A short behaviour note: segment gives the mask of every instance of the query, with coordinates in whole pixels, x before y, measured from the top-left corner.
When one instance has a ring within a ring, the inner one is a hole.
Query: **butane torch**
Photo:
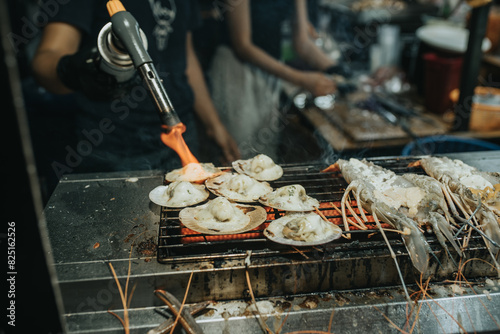
[[[147,51],[147,40],[145,35],[140,28],[138,23],[130,12],[126,11],[122,3],[118,0],[110,0],[107,4],[107,8],[111,18],[109,23],[104,26],[101,30],[98,37],[98,49],[101,57],[99,66],[101,70],[114,76],[118,82],[124,82],[132,78],[136,70],[140,75],[144,81],[149,92],[158,110],[161,122],[166,131],[168,132],[177,125],[181,123],[163,86],[160,78]]]

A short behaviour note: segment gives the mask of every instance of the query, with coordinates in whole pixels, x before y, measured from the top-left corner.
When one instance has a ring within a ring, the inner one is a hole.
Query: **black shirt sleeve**
[[[193,31],[201,26],[202,22],[201,17],[201,9],[197,0],[190,0],[190,15],[188,19],[188,23],[187,30],[192,32]]]
[[[92,25],[94,17],[94,11],[97,5],[102,5],[105,9],[106,1],[100,0],[67,0],[59,5],[58,11],[49,19],[49,22],[62,22],[70,24],[82,31],[85,35],[89,36],[92,31]],[[45,2],[49,2],[47,0],[43,0]]]

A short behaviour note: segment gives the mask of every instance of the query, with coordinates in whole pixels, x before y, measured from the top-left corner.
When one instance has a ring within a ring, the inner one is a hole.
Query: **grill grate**
[[[281,245],[268,241],[261,233],[272,220],[284,215],[284,211],[266,207],[268,214],[266,222],[257,229],[236,235],[229,240],[223,236],[204,235],[184,228],[178,219],[180,210],[162,207],[158,238],[158,262],[165,263],[218,259],[236,259],[245,257],[248,250],[252,250],[252,257],[261,256],[291,256],[302,255],[316,251],[324,246],[297,249],[292,247]],[[340,208],[340,201],[347,184],[339,173],[324,173],[320,171],[328,166],[320,163],[306,163],[304,164],[292,164],[282,165],[284,172],[283,176],[278,180],[269,182],[274,189],[293,184],[301,184],[306,190],[307,194],[319,200],[321,205],[319,210],[331,221],[339,225],[345,234],[341,215],[332,207],[331,202]],[[335,243],[354,244],[356,249],[364,248],[363,243],[368,247],[372,247],[379,241],[379,247],[385,247],[376,228],[367,230],[350,230],[351,240],[338,239]],[[398,157],[396,158],[374,158],[368,159],[383,167],[390,169],[399,174],[406,173],[424,173],[419,167],[407,167],[409,163],[415,161],[419,157]],[[401,244],[401,238],[394,233],[389,233],[392,243]],[[208,199],[215,198],[212,193]]]

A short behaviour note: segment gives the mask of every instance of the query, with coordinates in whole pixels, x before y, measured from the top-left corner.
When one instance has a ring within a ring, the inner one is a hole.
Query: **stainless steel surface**
[[[164,171],[145,171],[98,174],[70,175],[61,180],[45,209],[49,239],[64,303],[68,332],[77,333],[121,332],[119,321],[106,311],[112,310],[121,315],[121,302],[109,265],[113,264],[121,284],[125,285],[130,257],[131,270],[130,287],[135,286],[131,304],[131,326],[139,333],[155,327],[165,320],[154,308],[164,306],[153,294],[155,289],[162,289],[170,292],[182,301],[191,272],[193,277],[187,300],[191,303],[201,300],[216,300],[213,306],[216,310],[195,318],[206,333],[253,333],[262,331],[253,314],[245,311],[246,307],[240,313],[226,310],[248,306],[248,287],[246,283],[244,257],[220,261],[210,258],[161,264],[157,262],[155,254],[150,253],[149,241],[156,241],[161,209],[149,201],[148,192],[162,182]],[[377,332],[396,332],[373,305],[399,325],[404,319],[406,305],[398,283],[388,279],[394,269],[387,250],[383,247],[353,251],[353,245],[346,244],[333,247],[334,256],[324,260],[320,254],[306,259],[296,253],[292,259],[281,255],[271,262],[264,257],[252,258],[248,269],[255,295],[260,298],[264,306],[269,306],[267,324],[273,329],[284,320],[283,303],[290,303],[292,307],[283,330],[313,329],[326,330],[332,311],[334,311],[333,329],[335,333]],[[448,311],[470,331],[472,319],[476,331],[500,330],[490,318],[481,303],[482,300],[494,318],[500,323],[498,280],[492,277],[493,284],[487,284],[483,277],[474,280],[475,293],[465,289],[462,295],[451,298],[450,284],[434,283],[431,305],[433,312],[426,306],[421,308],[420,321],[416,328],[420,333],[442,332],[441,326],[455,330],[454,323],[444,310]],[[500,167],[500,151],[449,154],[483,170],[498,171]],[[398,259],[408,278],[414,282],[411,266],[402,247]],[[484,271],[487,266],[478,261],[473,263],[471,270]],[[370,259],[380,262],[368,268]],[[352,275],[360,270],[365,270],[365,275]],[[442,262],[446,268],[445,255],[441,253]],[[357,290],[345,291],[354,284]],[[468,313],[456,313],[466,308]],[[313,303],[304,303],[308,297]],[[416,289],[415,285],[409,284],[410,289]]]
[[[300,330],[326,331],[330,328],[332,333],[402,333],[389,322],[407,331],[414,325],[413,333],[459,333],[462,327],[467,332],[499,331],[497,325],[500,320],[500,304],[499,281],[475,289],[482,291],[477,295],[467,287],[462,295],[455,293],[449,285],[431,285],[432,298],[418,303],[410,314],[412,307],[407,304],[396,288],[390,288],[335,292],[309,296],[299,296],[291,298],[272,298],[257,301],[257,306],[266,324],[273,333],[287,333]],[[207,313],[194,317],[205,333],[238,333],[243,334],[264,333],[253,312],[255,308],[245,301],[212,302]],[[106,312],[68,315],[68,321],[71,333],[95,333],[97,328],[106,328],[106,333],[123,333],[121,325]],[[153,323],[160,323],[166,319],[154,308],[132,309],[130,322],[135,325],[131,333],[146,333]]]

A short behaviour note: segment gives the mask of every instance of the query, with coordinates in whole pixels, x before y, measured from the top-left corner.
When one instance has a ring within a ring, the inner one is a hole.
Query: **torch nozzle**
[[[145,63],[138,68],[140,74],[157,108],[161,123],[165,126],[166,130],[178,125],[180,121],[166,92],[159,76],[155,68],[152,63]]]

